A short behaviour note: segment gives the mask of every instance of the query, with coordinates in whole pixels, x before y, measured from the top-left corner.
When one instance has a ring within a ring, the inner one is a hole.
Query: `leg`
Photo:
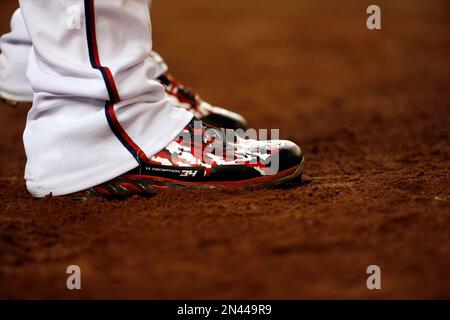
[[[165,147],[186,125],[192,118],[191,114],[179,108],[175,108],[165,99],[163,86],[151,79],[155,77],[156,69],[154,61],[148,58],[152,47],[149,19],[146,0],[127,1],[113,0],[70,0],[58,1],[36,0],[21,0],[20,3],[27,28],[33,43],[28,68],[28,77],[35,92],[32,108],[28,116],[24,139],[27,161],[25,176],[29,191],[35,196],[67,194],[97,185],[116,177],[138,166],[140,162],[150,157]],[[67,28],[67,9],[70,5],[80,12],[81,28]]]
[[[150,20],[146,0],[125,1],[121,0],[20,0],[23,16],[33,44],[28,65],[28,77],[34,90],[33,106],[28,115],[24,138],[27,161],[25,176],[28,189],[34,196],[77,194],[81,196],[94,195],[121,196],[174,187],[226,188],[279,183],[294,179],[302,173],[303,155],[299,147],[290,141],[268,141],[244,140],[238,136],[234,142],[224,138],[219,129],[205,126],[201,121],[192,121],[192,114],[171,104],[165,97],[164,87],[153,79],[157,73],[156,62],[150,58],[151,48]],[[80,23],[67,23],[68,6],[71,13],[79,12]]]
[[[4,37],[3,53],[0,57],[0,62],[3,66],[0,72],[0,96],[7,100],[28,102],[32,100],[33,95],[31,86],[26,76],[26,71],[28,63],[28,58],[32,44],[25,26],[20,8],[13,16],[12,25],[12,32]],[[210,124],[218,127],[235,128],[242,128],[246,127],[246,120],[240,115],[225,109],[214,106],[206,102],[192,90],[187,88],[168,73],[168,67],[160,55],[154,51],[150,51],[150,58],[154,61],[156,70],[153,78],[165,87],[166,93],[172,104],[185,109],[193,114],[198,118]],[[152,1],[148,0],[149,8],[151,8]]]
[[[0,37],[0,47],[1,51],[0,60],[0,97],[13,102],[31,102],[33,98],[33,91],[26,74],[29,56],[32,46],[32,42],[26,28],[20,7],[13,14],[11,21],[11,32]],[[168,67],[160,55],[152,50],[150,57],[155,61],[156,71],[155,79],[168,71]],[[152,1],[149,0],[150,9]]]
[[[33,94],[31,86],[26,76],[26,71],[28,63],[28,59],[31,48],[31,41],[27,32],[20,9],[17,9],[13,15],[11,21],[11,32],[2,36],[0,40],[1,55],[0,56],[0,97],[11,101],[28,102],[32,100]]]

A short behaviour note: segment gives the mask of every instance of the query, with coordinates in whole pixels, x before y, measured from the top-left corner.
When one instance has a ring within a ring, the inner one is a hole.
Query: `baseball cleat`
[[[174,78],[171,74],[166,72],[157,79],[165,88],[168,98],[171,99],[172,103],[177,106],[185,109],[192,113],[195,117],[212,126],[223,128],[236,129],[245,129],[247,126],[247,122],[244,117],[236,113],[210,104],[202,100],[200,96],[191,89],[186,87]]]
[[[235,134],[235,141],[231,142],[229,138],[225,139],[223,130],[211,127],[194,118],[188,126],[165,148],[135,169],[105,183],[71,195],[72,198],[83,199],[98,196],[117,198],[126,197],[134,195],[153,195],[162,190],[178,188],[243,188],[247,187],[279,185],[297,178],[303,173],[303,154],[300,148],[292,142],[284,140],[261,141],[241,138]]]

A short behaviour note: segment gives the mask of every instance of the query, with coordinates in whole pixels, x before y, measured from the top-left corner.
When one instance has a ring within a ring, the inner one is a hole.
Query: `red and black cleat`
[[[94,196],[115,197],[126,197],[137,194],[144,195],[153,195],[161,190],[176,188],[240,188],[252,186],[278,185],[298,178],[303,173],[303,153],[297,145],[289,141],[283,140],[261,141],[245,139],[235,135],[234,141],[224,137],[224,131],[219,129],[207,126],[196,118],[165,148],[135,169],[108,182],[71,195],[75,198],[86,198]]]
[[[234,129],[245,129],[247,126],[247,122],[244,117],[236,113],[220,107],[214,106],[202,100],[198,94],[191,89],[186,87],[178,81],[169,73],[166,73],[157,78],[157,79],[165,88],[167,94],[173,104],[177,106],[185,109],[194,114],[194,116],[208,124],[216,127]]]

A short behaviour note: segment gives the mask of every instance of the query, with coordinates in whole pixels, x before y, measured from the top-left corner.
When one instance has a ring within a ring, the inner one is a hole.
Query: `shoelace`
[[[184,86],[181,82],[177,80],[169,73],[165,73],[158,78],[160,82],[164,85],[167,92],[168,93],[176,97],[180,102],[189,104],[191,109],[197,109],[201,101],[201,100],[197,93],[192,89]]]
[[[195,127],[195,121],[199,121],[195,116],[189,125],[188,125],[187,129],[193,139],[190,146],[191,148],[191,153],[194,154],[194,150],[199,147],[202,155],[205,150],[209,147],[213,149],[217,147],[222,148],[222,156],[225,160],[228,154],[228,153],[232,154],[235,161],[237,157],[235,153],[236,149],[236,142],[231,142],[225,137],[225,133],[222,129],[212,126],[200,121],[201,127]],[[201,139],[195,139],[196,135],[201,135]],[[205,161],[211,161],[211,159],[202,159]],[[201,144],[197,143],[197,141],[201,141]],[[216,141],[217,141],[217,145],[213,145]],[[228,158],[227,158],[227,160],[233,160]]]

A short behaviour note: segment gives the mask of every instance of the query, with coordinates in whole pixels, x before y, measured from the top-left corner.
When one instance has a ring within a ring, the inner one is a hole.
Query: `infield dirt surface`
[[[361,1],[302,1],[292,0],[250,1],[164,0],[155,2],[153,17],[155,49],[164,56],[175,76],[195,89],[207,100],[243,113],[254,128],[280,128],[282,138],[293,140],[302,146],[306,156],[304,181],[281,188],[234,191],[185,190],[163,193],[151,198],[134,197],[123,201],[95,199],[83,202],[62,198],[32,199],[26,192],[23,177],[25,158],[21,139],[28,107],[0,106],[0,298],[190,298],[450,298],[450,90],[450,7],[446,1],[378,1],[382,9],[382,31],[369,31],[365,26],[367,2]],[[66,268],[74,263],[82,269],[82,291],[69,291],[66,287]],[[374,263],[382,269],[382,290],[369,291],[366,287],[366,268]],[[9,31],[9,18],[17,1],[1,1],[0,34]]]

